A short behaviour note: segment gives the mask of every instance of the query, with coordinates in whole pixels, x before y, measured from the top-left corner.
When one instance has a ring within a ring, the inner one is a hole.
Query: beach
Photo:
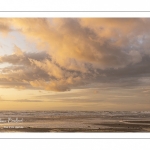
[[[90,111],[92,112],[86,111],[25,111],[27,112],[21,111],[2,111],[4,112],[0,112],[0,132],[149,132],[150,130],[150,112],[145,111],[143,112],[126,112],[120,111],[116,112],[102,111]]]

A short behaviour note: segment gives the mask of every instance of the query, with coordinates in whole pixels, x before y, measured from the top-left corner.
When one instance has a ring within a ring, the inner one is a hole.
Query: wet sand
[[[0,129],[0,132],[65,132],[63,133],[70,132],[147,132],[147,131],[140,128],[133,127],[133,128],[128,127],[126,128],[113,128],[97,129],[86,129],[82,128],[84,129],[80,128],[31,128],[15,129]]]
[[[55,113],[49,112],[40,112],[20,113],[16,112],[14,113],[2,112],[4,113],[0,113],[0,117],[4,120],[7,116],[13,118],[17,116],[19,118],[23,117],[23,122],[17,123],[12,122],[8,123],[0,123],[0,132],[65,132],[63,133],[70,132],[123,132],[149,132],[150,130],[150,112],[53,112]]]

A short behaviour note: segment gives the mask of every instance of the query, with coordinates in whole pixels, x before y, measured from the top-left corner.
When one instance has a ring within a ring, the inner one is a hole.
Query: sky
[[[52,110],[75,111],[146,111],[150,110],[150,18],[0,18],[0,110]]]

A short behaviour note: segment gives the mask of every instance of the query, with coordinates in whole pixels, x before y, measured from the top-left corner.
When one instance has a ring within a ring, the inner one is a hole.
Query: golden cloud
[[[65,91],[78,86],[97,81],[101,78],[101,80],[108,76],[108,73],[111,69],[116,72],[129,66],[130,65],[136,65],[142,62],[144,56],[149,54],[149,43],[150,23],[149,19],[131,18],[130,19],[124,18],[74,18],[56,18],[58,19],[50,18],[14,18],[10,19],[0,19],[0,31],[8,32],[12,29],[20,33],[37,45],[38,53],[25,53],[17,46],[14,47],[14,53],[11,55],[0,56],[0,62],[2,63],[6,62],[12,64],[12,68],[4,68],[0,75],[0,81],[11,82],[13,86],[16,83],[21,86],[21,82],[25,86],[29,86],[37,88],[42,88],[47,90],[60,91]]]

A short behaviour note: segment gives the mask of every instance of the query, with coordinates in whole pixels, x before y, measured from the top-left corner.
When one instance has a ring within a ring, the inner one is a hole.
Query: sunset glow
[[[99,111],[108,110],[113,111],[128,110],[132,111],[137,110],[150,110],[150,19],[146,18],[94,18],[1,18],[0,21],[0,110],[81,110]]]

